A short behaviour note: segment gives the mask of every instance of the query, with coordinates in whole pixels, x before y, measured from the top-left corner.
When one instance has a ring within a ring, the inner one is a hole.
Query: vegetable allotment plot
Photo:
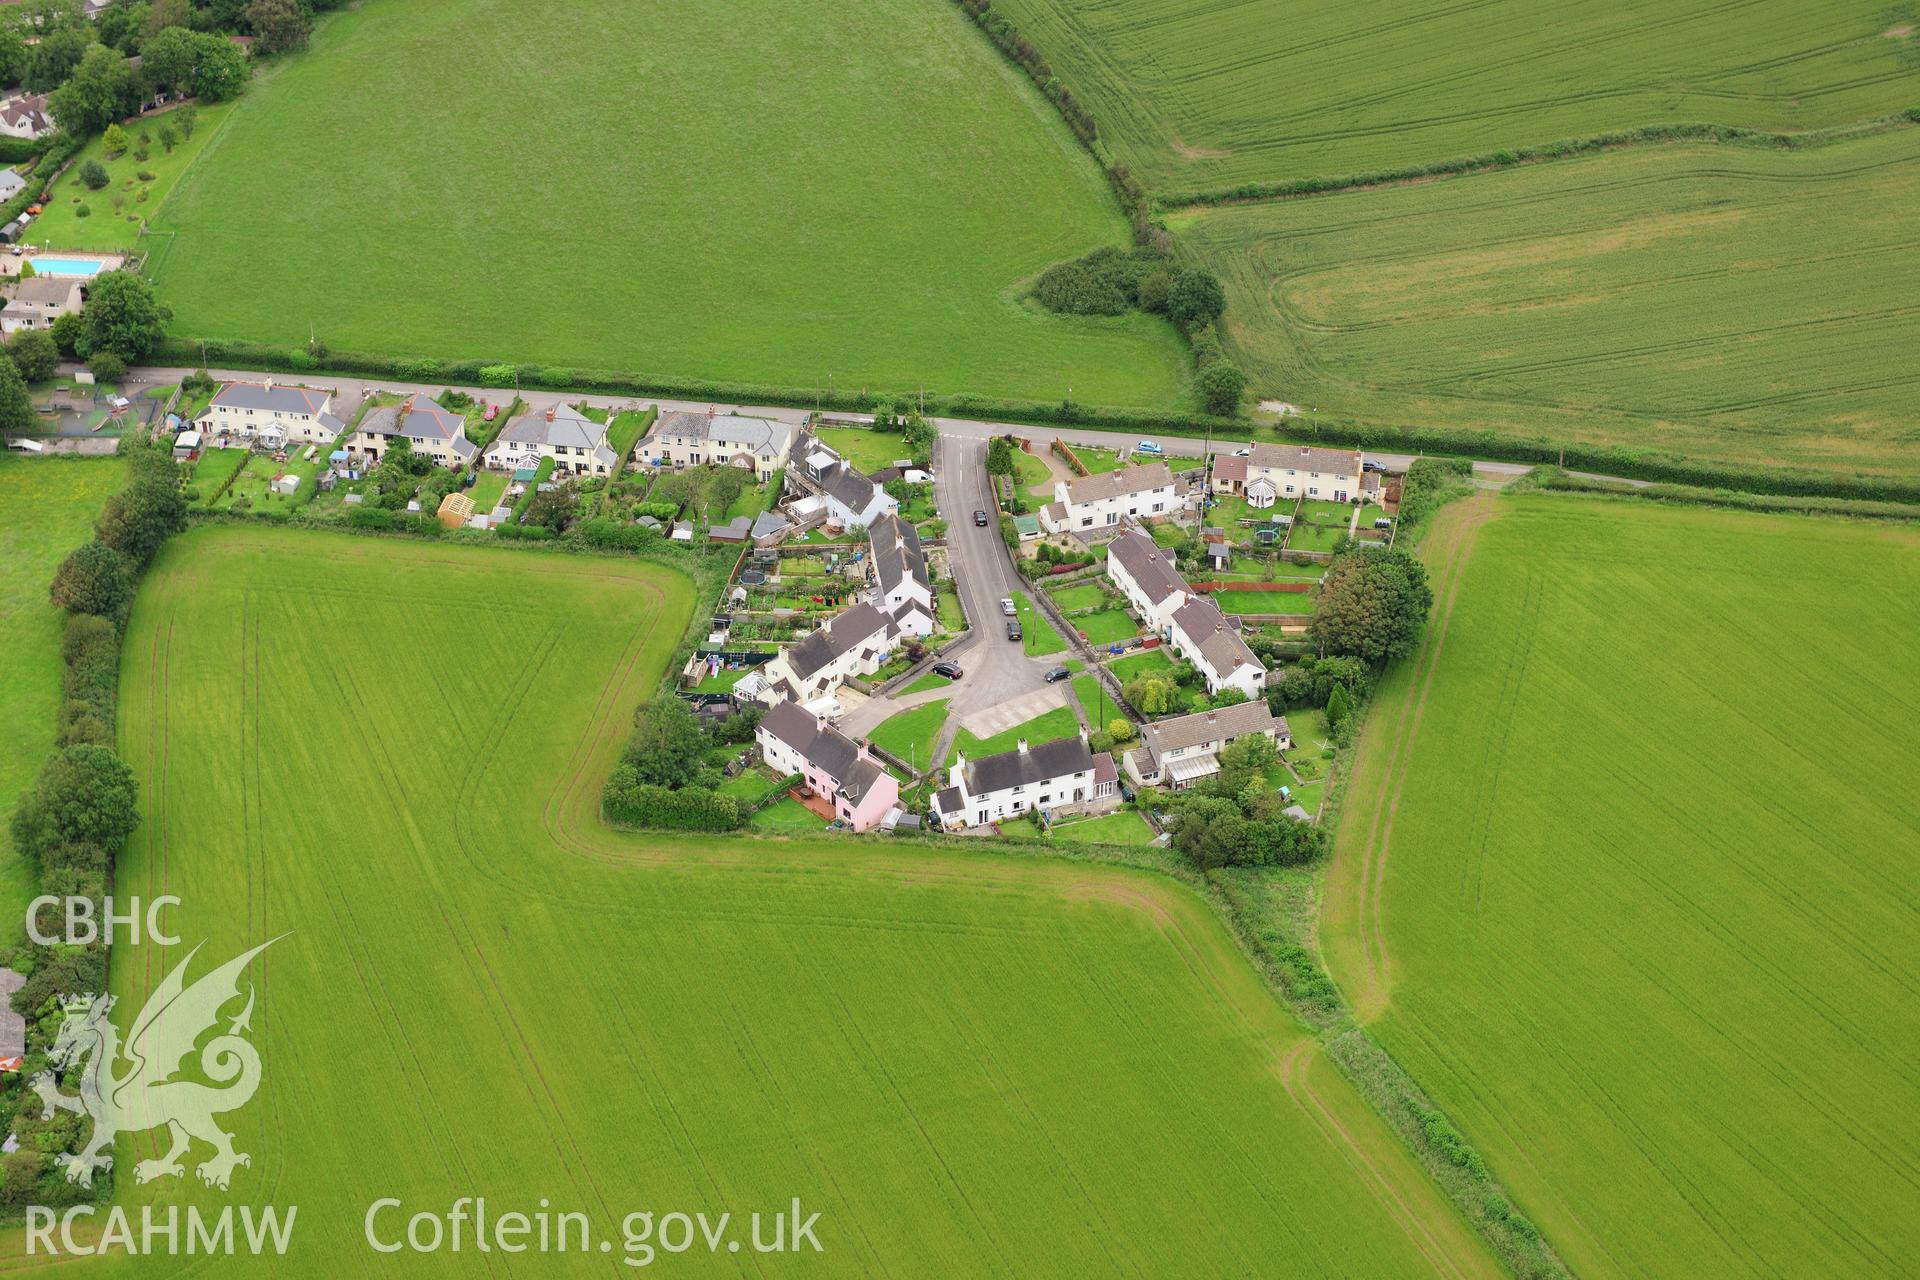
[[[536,6],[511,0],[373,0],[324,22],[310,50],[255,87],[156,220],[177,237],[154,264],[178,334],[306,344],[310,324],[331,348],[404,356],[480,358],[808,388],[968,391],[1158,407],[1182,400],[1185,349],[1169,325],[1146,316],[1070,321],[1021,304],[1023,284],[1052,262],[1124,240],[1126,227],[1098,171],[1040,96],[951,5],[902,0],[836,6],[793,0],[643,6],[607,0]]]
[[[1257,383],[1333,416],[1632,447],[1759,467],[1916,477],[1920,468],[1911,410],[1920,389],[1920,267],[1911,212],[1920,200],[1920,129],[1910,127],[1793,153],[1689,144],[1627,150],[1424,185],[1195,211],[1182,239],[1220,272],[1229,285],[1228,340]]]
[[[1920,1252],[1919,1152],[1920,912],[1913,889],[1920,848],[1909,781],[1919,776],[1920,532],[1904,527],[1533,496],[1457,504],[1438,517],[1424,551],[1442,574],[1424,656],[1395,673],[1370,716],[1339,829],[1321,940],[1335,975],[1386,1047],[1456,1121],[1579,1276],[1905,1275]]]
[[[801,1196],[827,1252],[793,1263],[813,1275],[1082,1274],[1492,1274],[1491,1261],[1263,987],[1209,907],[1175,883],[1143,872],[868,842],[625,835],[599,826],[596,797],[638,697],[652,691],[696,602],[677,575],[635,562],[228,526],[194,530],[170,544],[136,603],[123,680],[123,744],[142,779],[145,820],[119,872],[121,889],[179,894],[181,930],[220,956],[291,929],[267,954],[253,1026],[265,1068],[261,1096],[226,1118],[254,1163],[236,1174],[232,1200],[299,1204],[298,1236],[281,1273],[334,1276],[364,1269],[363,1214],[382,1195],[442,1211],[462,1194],[532,1210],[538,1197],[588,1213],[603,1234],[631,1209],[771,1210]],[[115,951],[114,985],[132,1011],[172,957],[129,946]],[[408,1274],[470,1274],[470,1255],[383,1258]],[[598,1253],[539,1259],[539,1274],[607,1274]],[[121,1181],[124,1199],[200,1197],[198,1186]],[[154,1134],[121,1140],[119,1168],[154,1154]],[[211,1274],[252,1272],[216,1257]]]
[[[1360,5],[1309,5],[1270,0],[1221,5],[1204,0],[998,0],[1099,119],[1105,140],[1148,186],[1164,190],[1218,190],[1249,182],[1359,174],[1654,124],[1689,121],[1789,132],[1889,115],[1913,104],[1912,36],[1893,35],[1904,22],[1881,0],[1840,0],[1815,6],[1792,0],[1762,0],[1731,10],[1710,0],[1644,0],[1626,5],[1570,6],[1562,0],[1518,0],[1438,7],[1408,0]]]

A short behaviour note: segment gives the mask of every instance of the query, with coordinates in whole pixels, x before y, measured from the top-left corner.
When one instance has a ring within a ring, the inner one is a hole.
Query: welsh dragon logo
[[[244,1009],[202,1047],[197,1042],[219,1023],[221,1010],[241,995],[238,984],[243,969],[277,937],[252,949],[186,986],[185,974],[200,944],[168,973],[140,1011],[123,1046],[109,1017],[116,1000],[108,995],[83,995],[62,1000],[65,1016],[48,1059],[60,1071],[84,1059],[78,1094],[60,1093],[54,1071],[43,1072],[31,1082],[50,1119],[57,1108],[90,1116],[94,1122],[91,1139],[83,1151],[57,1157],[68,1181],[91,1187],[93,1171],[112,1166],[111,1146],[117,1134],[167,1126],[171,1147],[161,1158],[140,1161],[134,1168],[137,1182],[183,1175],[182,1159],[194,1138],[214,1147],[214,1155],[200,1163],[196,1172],[204,1183],[226,1190],[235,1167],[250,1164],[250,1156],[237,1150],[214,1116],[239,1108],[253,1097],[262,1075],[259,1054],[242,1033],[249,1030],[255,995],[249,986]],[[197,1048],[199,1072],[215,1084],[177,1077]]]

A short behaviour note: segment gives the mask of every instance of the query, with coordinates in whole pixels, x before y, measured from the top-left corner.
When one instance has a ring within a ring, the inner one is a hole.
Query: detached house
[[[1173,477],[1167,463],[1157,462],[1056,482],[1054,490],[1055,501],[1040,511],[1041,524],[1050,533],[1074,533],[1089,537],[1107,532],[1127,518],[1144,519],[1168,515],[1179,509]]]
[[[1147,629],[1164,636],[1174,613],[1193,596],[1185,580],[1174,566],[1171,552],[1160,547],[1143,530],[1128,526],[1109,545],[1106,574],[1120,589],[1136,615]]]
[[[344,428],[344,424],[332,411],[332,393],[328,390],[278,383],[271,379],[261,382],[232,382],[223,384],[196,425],[202,430],[228,434],[244,439],[261,439],[269,443],[295,443],[332,444]]]
[[[0,134],[17,138],[36,139],[54,131],[55,125],[48,112],[48,100],[46,95],[31,95],[19,94],[0,101]]]
[[[809,435],[802,438],[797,452],[796,466],[822,498],[830,521],[845,527],[856,525],[869,527],[884,515],[897,512],[898,502],[878,483],[848,463],[831,447]]]
[[[863,602],[849,609],[778,654],[760,670],[765,689],[764,702],[784,698],[803,703],[824,696],[847,679],[871,674],[887,661],[900,634],[892,619],[870,603]]]
[[[917,530],[895,513],[887,513],[868,525],[876,591],[875,604],[890,617],[904,635],[927,636],[935,629],[937,612],[932,584]]]
[[[1361,452],[1260,442],[1252,445],[1247,458],[1216,461],[1214,492],[1245,496],[1250,506],[1264,509],[1283,499],[1304,498],[1349,503],[1361,498],[1363,469]]]
[[[782,700],[767,710],[755,733],[766,763],[781,774],[799,774],[808,786],[832,805],[837,818],[857,833],[872,830],[899,804],[898,782],[872,755],[866,742],[855,743],[793,701]]]
[[[1033,808],[1082,810],[1110,807],[1118,801],[1118,773],[1110,752],[1092,753],[1084,735],[1031,746],[1022,739],[1015,750],[968,762],[962,754],[949,769],[949,785],[934,796],[933,810],[943,827],[950,829],[987,824],[1022,815]]]
[[[487,464],[508,470],[536,466],[542,458],[554,458],[556,475],[610,476],[620,460],[607,442],[607,428],[568,405],[552,406],[543,413],[525,413],[510,420],[484,454]]]
[[[348,442],[348,448],[376,463],[396,438],[404,437],[409,441],[412,452],[429,458],[438,465],[455,468],[468,464],[477,455],[478,449],[464,434],[464,417],[447,410],[417,392],[398,404],[373,409],[366,414]]]
[[[752,470],[759,481],[767,481],[774,471],[786,466],[793,447],[795,428],[790,424],[762,418],[709,412],[678,411],[662,414],[643,444],[643,455],[656,467],[680,467],[712,464],[736,466]]]
[[[1268,671],[1212,599],[1196,596],[1180,607],[1172,617],[1166,633],[1170,645],[1178,654],[1192,663],[1205,680],[1209,694],[1217,694],[1224,688],[1237,688],[1251,700],[1263,698]]]
[[[59,316],[81,312],[85,299],[84,281],[73,277],[37,276],[17,282],[0,311],[0,331],[8,335],[31,329],[49,329]]]
[[[1142,785],[1184,788],[1220,770],[1218,754],[1231,741],[1254,734],[1271,739],[1280,751],[1292,746],[1287,720],[1272,714],[1263,698],[1240,704],[1149,723],[1141,729],[1142,744],[1126,757],[1127,771]]]

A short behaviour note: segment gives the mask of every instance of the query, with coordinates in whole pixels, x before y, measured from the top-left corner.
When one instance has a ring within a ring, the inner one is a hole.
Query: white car
[[[1250,447],[1245,447],[1235,451],[1233,456],[1238,457],[1250,457],[1251,451]]]
[[[1003,614],[1010,617],[1017,615],[1017,610],[1013,600],[1010,598],[1003,598],[1000,603]]]

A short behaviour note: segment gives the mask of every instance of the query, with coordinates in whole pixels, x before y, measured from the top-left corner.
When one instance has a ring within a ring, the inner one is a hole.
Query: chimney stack
[[[557,406],[550,406],[545,415],[546,421],[550,423],[556,420]]]
[[[1026,739],[1022,738],[1017,740],[1017,749],[1019,753],[1024,755],[1029,753],[1029,744]]]

